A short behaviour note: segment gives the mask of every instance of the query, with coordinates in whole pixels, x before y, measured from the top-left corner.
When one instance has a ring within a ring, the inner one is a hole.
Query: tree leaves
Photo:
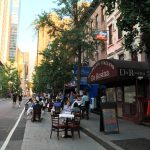
[[[107,14],[109,14],[110,15],[114,10],[115,3],[116,5],[117,3],[117,7],[121,13],[121,19],[118,24],[119,26],[122,30],[127,32],[127,33],[124,38],[124,45],[125,49],[131,51],[135,50],[132,46],[134,41],[136,37],[140,35],[144,35],[144,37],[149,37],[150,31],[150,16],[149,18],[150,12],[150,0],[143,0],[145,1],[137,0],[129,0],[131,1],[123,0],[104,0],[100,1],[107,7]],[[145,44],[147,48],[149,47],[148,44],[149,43],[147,39],[140,37],[140,42],[136,50],[139,51],[144,51],[143,47]],[[135,26],[140,29],[140,34],[139,33],[137,29],[135,29]],[[150,48],[149,51],[150,53]]]

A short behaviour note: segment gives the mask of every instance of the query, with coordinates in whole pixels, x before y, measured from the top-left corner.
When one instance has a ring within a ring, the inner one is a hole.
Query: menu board
[[[102,109],[103,115],[104,127],[104,131],[106,134],[113,133],[119,133],[118,120],[117,121],[116,110],[113,108],[106,108],[108,109],[104,108]]]

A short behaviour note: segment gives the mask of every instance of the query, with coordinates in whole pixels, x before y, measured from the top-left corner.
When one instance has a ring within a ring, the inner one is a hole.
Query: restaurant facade
[[[115,102],[116,104],[117,113],[117,117],[123,118],[134,121],[134,122],[138,123],[145,122],[145,121],[149,122],[150,114],[150,98],[148,95],[149,84],[148,75],[150,71],[149,68],[148,64],[144,62],[130,61],[121,60],[113,59],[103,59],[98,61],[94,64],[88,77],[88,83],[92,84],[96,84],[105,85],[106,87],[106,93],[105,91],[106,97],[106,103],[109,102]]]

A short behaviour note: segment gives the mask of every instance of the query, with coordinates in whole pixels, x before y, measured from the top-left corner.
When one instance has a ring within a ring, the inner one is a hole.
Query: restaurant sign
[[[113,63],[109,62],[111,61],[105,60],[101,60],[97,62],[93,67],[88,77],[88,82],[90,83],[101,80],[117,76],[117,70]]]
[[[90,83],[94,83],[100,81],[102,81],[106,79],[111,79],[116,77],[117,78],[121,77],[125,78],[140,77],[146,77],[147,75],[147,70],[145,68],[141,67],[140,68],[141,63],[138,64],[136,64],[140,66],[135,66],[134,67],[133,62],[129,62],[125,61],[122,63],[123,62],[119,60],[115,60],[103,59],[104,60],[99,60],[93,67],[91,70],[90,74],[89,72],[88,81]]]
[[[119,76],[125,77],[129,77],[140,76],[146,76],[147,75],[146,70],[142,70],[129,68],[120,68],[119,71]]]

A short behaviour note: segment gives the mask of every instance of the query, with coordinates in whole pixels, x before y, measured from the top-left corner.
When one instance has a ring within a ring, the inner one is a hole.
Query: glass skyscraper
[[[11,60],[15,60],[16,54],[17,40],[18,26],[19,22],[20,8],[20,0],[11,0],[11,4],[10,17],[10,35],[9,50],[9,59]]]

